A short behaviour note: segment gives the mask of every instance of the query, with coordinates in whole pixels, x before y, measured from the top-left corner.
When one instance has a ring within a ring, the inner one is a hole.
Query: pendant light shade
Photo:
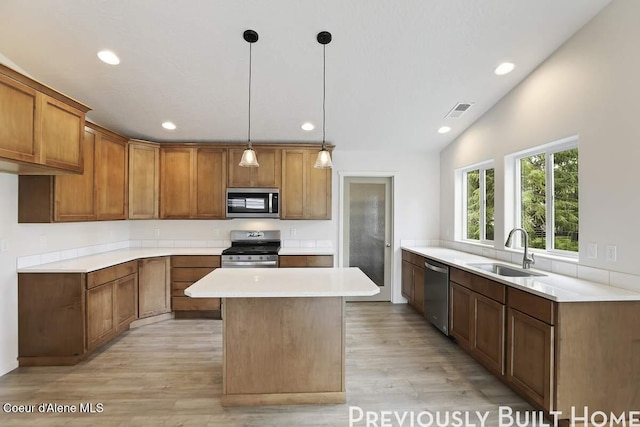
[[[259,167],[256,154],[252,148],[251,139],[251,92],[252,70],[252,44],[258,41],[258,33],[252,30],[246,30],[243,34],[243,39],[249,43],[249,79],[248,102],[248,139],[247,146],[243,153],[239,166],[244,167]]]
[[[322,106],[323,112],[323,136],[322,147],[317,156],[314,168],[320,168],[324,169],[332,167],[332,164],[330,152],[326,149],[325,134],[325,112],[326,90],[326,45],[331,42],[332,38],[331,32],[323,31],[317,34],[317,40],[323,47],[323,102]]]
[[[259,165],[257,161],[257,157],[255,151],[251,148],[250,144],[244,151],[241,160],[239,164],[239,166],[244,167],[258,167]]]

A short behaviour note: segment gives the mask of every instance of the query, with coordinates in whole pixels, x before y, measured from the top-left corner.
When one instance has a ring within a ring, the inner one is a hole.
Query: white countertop
[[[381,290],[358,268],[266,268],[216,269],[186,289],[185,294],[190,297],[201,298],[211,297],[222,298],[285,297],[323,297],[368,296],[378,294]]]
[[[21,268],[16,271],[19,273],[87,273],[118,264],[138,259],[164,256],[181,255],[221,255],[224,248],[221,247],[217,248],[206,247],[198,248],[185,248],[172,247],[168,248],[129,248],[116,250],[49,263],[28,267]],[[278,255],[334,255],[333,248],[281,248]]]
[[[640,293],[585,280],[534,269],[532,271],[546,275],[538,277],[505,277],[468,265],[470,263],[487,263],[491,262],[509,265],[521,269],[521,266],[456,250],[434,247],[403,247],[401,248],[463,270],[473,273],[521,290],[558,302],[583,302],[606,301],[640,301]]]
[[[17,270],[18,273],[87,273],[125,262],[139,259],[164,256],[179,255],[220,255],[225,248],[127,248],[85,256],[29,267],[22,268]]]

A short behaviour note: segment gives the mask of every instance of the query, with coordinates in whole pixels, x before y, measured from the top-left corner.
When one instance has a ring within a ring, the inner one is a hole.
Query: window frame
[[[486,245],[493,245],[495,240],[495,221],[494,224],[494,239],[489,241],[486,237],[486,204],[487,200],[486,193],[486,171],[490,169],[494,170],[494,216],[495,214],[495,206],[496,194],[495,181],[496,173],[494,159],[476,164],[459,169],[461,188],[461,202],[460,229],[461,231],[460,240],[467,243],[478,243]],[[471,239],[467,237],[467,212],[468,202],[467,198],[468,184],[467,174],[474,171],[479,171],[480,201],[480,213],[479,217],[480,227],[480,234],[479,239]]]
[[[578,258],[579,254],[579,248],[576,252],[566,250],[556,249],[554,240],[555,234],[554,228],[555,224],[554,168],[553,155],[556,153],[579,148],[578,139],[578,135],[574,136],[519,152],[509,156],[512,162],[514,173],[513,179],[514,191],[514,227],[522,227],[522,193],[521,160],[525,158],[537,155],[544,155],[545,159],[545,218],[546,222],[545,233],[545,249],[535,248],[529,248],[529,250],[538,253],[554,255],[570,258]],[[517,239],[514,248],[523,249],[520,239]],[[579,180],[578,182],[578,192],[579,190]],[[504,230],[508,233],[509,230]]]

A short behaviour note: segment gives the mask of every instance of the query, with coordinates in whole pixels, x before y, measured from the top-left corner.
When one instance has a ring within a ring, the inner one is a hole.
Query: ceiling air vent
[[[456,119],[461,117],[473,104],[474,103],[459,103],[454,106],[454,108],[444,117],[447,118],[454,118]]]

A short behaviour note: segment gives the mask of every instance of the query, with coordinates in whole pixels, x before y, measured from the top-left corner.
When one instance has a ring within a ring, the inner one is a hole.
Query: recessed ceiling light
[[[163,123],[162,122],[162,127],[168,130],[174,130],[176,129],[176,125],[173,122],[167,121]]]
[[[514,64],[509,62],[505,62],[496,67],[495,71],[494,71],[496,75],[504,75],[509,73],[515,68]]]
[[[306,131],[310,131],[314,129],[315,127],[312,123],[308,122],[301,124],[301,128]]]
[[[111,65],[117,65],[120,63],[120,59],[118,57],[114,52],[107,50],[103,50],[97,53],[97,55],[101,61]]]
[[[438,133],[443,134],[447,133],[452,130],[451,129],[451,128],[447,126],[443,126],[438,129]]]

